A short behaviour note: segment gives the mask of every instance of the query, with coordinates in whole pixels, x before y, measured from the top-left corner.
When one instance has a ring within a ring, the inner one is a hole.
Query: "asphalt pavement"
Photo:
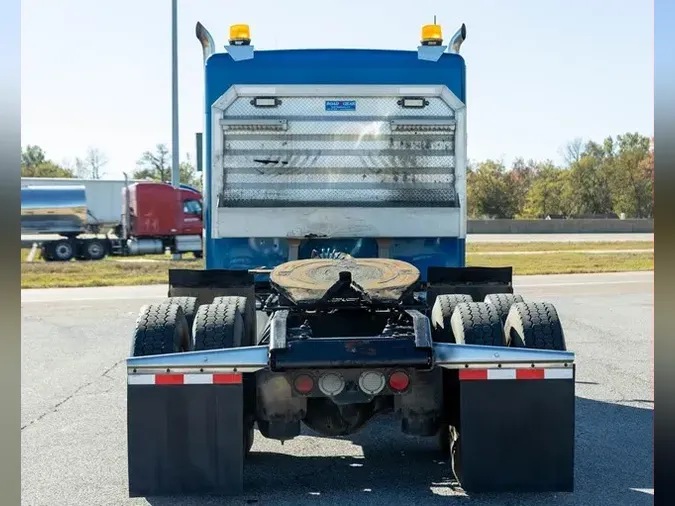
[[[576,458],[576,491],[570,494],[545,494],[468,496],[454,487],[448,463],[439,459],[434,441],[403,436],[396,422],[384,417],[373,422],[355,436],[332,439],[319,437],[309,432],[284,444],[257,436],[246,470],[245,496],[235,498],[127,499],[125,371],[124,362],[129,350],[131,332],[140,306],[166,296],[165,286],[22,290],[22,489],[24,505],[219,505],[223,504],[298,505],[302,504],[379,505],[435,504],[538,505],[560,504],[571,505],[653,505],[653,386],[652,382],[653,338],[653,273],[625,273],[617,274],[516,277],[515,290],[529,300],[544,300],[556,304],[565,329],[569,349],[577,353]]]

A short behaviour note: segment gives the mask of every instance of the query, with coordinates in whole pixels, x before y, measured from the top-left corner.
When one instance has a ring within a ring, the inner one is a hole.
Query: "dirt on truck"
[[[129,496],[241,493],[254,436],[284,441],[299,436],[303,425],[326,437],[352,435],[378,414],[396,417],[405,435],[434,438],[463,488],[469,492],[572,491],[574,483],[574,449],[575,355],[568,348],[555,306],[545,301],[527,301],[513,291],[511,268],[465,267],[466,214],[466,86],[464,61],[459,52],[467,33],[464,25],[444,44],[440,25],[424,26],[419,46],[413,51],[317,49],[262,51],[253,46],[248,25],[234,25],[226,52],[217,53],[210,33],[198,22],[195,34],[202,44],[206,91],[204,189],[204,270],[170,270],[167,300],[140,308],[128,361],[127,407]]]

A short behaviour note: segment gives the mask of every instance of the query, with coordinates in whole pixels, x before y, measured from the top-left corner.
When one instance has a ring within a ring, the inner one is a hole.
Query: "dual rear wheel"
[[[525,302],[521,295],[509,294],[488,294],[482,302],[474,302],[471,296],[466,294],[444,294],[437,297],[431,313],[432,333],[434,341],[471,345],[523,347],[533,349],[567,350],[563,331],[556,308],[549,302]],[[460,460],[459,454],[460,450],[455,424],[459,421],[458,386],[457,381],[447,380],[453,376],[449,371],[444,371],[444,390],[450,404],[445,407],[447,421],[440,430],[437,439],[439,447],[445,456],[452,456],[453,470]]]
[[[132,356],[138,356],[206,350],[225,349],[247,345],[246,305],[247,301],[245,297],[218,297],[210,304],[198,305],[195,297],[173,297],[162,303],[143,306],[137,320],[132,343]],[[245,456],[250,452],[254,438],[254,427],[252,418],[247,416],[244,425],[243,443]]]
[[[509,294],[488,294],[482,302],[474,302],[470,296],[465,294],[445,294],[437,296],[431,315],[432,332],[435,341],[460,344],[477,345],[522,347],[536,349],[567,350],[563,331],[556,309],[553,304],[546,302],[525,302],[521,295]]]

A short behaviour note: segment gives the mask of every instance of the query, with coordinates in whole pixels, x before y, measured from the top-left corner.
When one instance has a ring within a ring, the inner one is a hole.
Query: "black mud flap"
[[[463,489],[467,492],[573,492],[574,480],[575,403],[574,368],[526,369],[459,370],[460,407],[459,450],[455,457],[456,470]]]
[[[436,298],[440,294],[469,294],[475,302],[482,302],[486,295],[494,293],[513,293],[512,278],[512,267],[429,267],[427,277],[427,305],[432,308]]]
[[[232,374],[220,375],[203,374],[195,375],[151,375],[145,374],[130,378],[127,390],[128,472],[130,497],[207,494],[222,495],[238,494],[242,492],[244,451],[243,434],[243,391],[241,375]]]

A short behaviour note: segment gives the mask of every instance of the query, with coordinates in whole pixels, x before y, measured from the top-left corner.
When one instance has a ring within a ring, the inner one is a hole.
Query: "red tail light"
[[[396,391],[403,391],[409,386],[410,380],[409,376],[404,372],[398,371],[390,375],[389,380],[389,384],[391,388]]]
[[[314,387],[314,381],[312,377],[303,373],[295,378],[294,383],[295,388],[298,392],[302,394],[306,394],[310,392]]]

